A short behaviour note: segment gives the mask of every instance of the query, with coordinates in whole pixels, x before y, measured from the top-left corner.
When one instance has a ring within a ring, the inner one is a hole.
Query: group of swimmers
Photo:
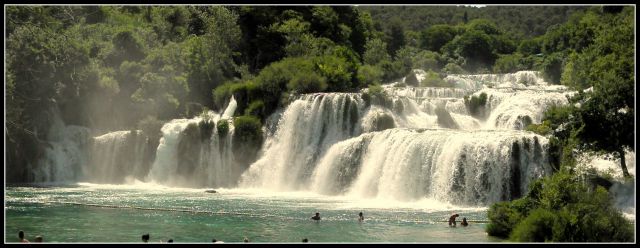
[[[457,214],[453,214],[449,219],[449,226],[455,227],[456,225],[456,218],[459,217],[459,214],[455,213]],[[466,217],[462,219],[461,226],[465,227],[469,225],[468,224]]]
[[[456,218],[459,217],[459,214],[452,214],[449,219],[449,226],[456,227]],[[21,243],[29,243],[29,241],[24,238],[24,233],[21,229],[18,234]],[[147,233],[142,235],[142,241],[147,244],[151,235]],[[317,211],[314,216],[310,218],[317,221],[321,220],[320,214]],[[358,217],[358,221],[360,222],[364,221],[363,212],[359,212]],[[461,226],[465,227],[469,225],[466,218],[463,218],[462,223],[461,221]],[[42,236],[36,236],[33,242],[43,242]],[[222,241],[214,238],[212,241],[214,243],[225,243]],[[249,242],[249,238],[245,237],[243,242],[247,243]],[[173,243],[173,239],[169,239],[166,243]],[[305,243],[309,240],[305,238],[301,241]]]
[[[144,243],[148,243],[150,238],[150,234],[147,233],[142,235],[142,240]],[[212,243],[224,243],[224,241],[213,238],[212,241]],[[249,239],[246,237],[244,237],[244,242],[247,243],[249,242]],[[166,243],[173,243],[173,239],[168,239]],[[159,242],[163,243],[162,241]]]
[[[450,216],[448,225],[454,227],[456,226],[456,218],[460,216],[457,213]],[[321,218],[320,219],[320,214],[316,212],[314,216],[311,217],[312,221],[313,220],[319,221]],[[469,225],[468,224],[466,217],[464,217],[461,223],[461,226],[465,227]],[[358,219],[360,222],[364,221],[364,217],[362,212],[361,211],[358,215]]]
[[[317,221],[321,220],[321,218],[318,212],[316,212],[314,216],[311,217],[312,220],[316,220]],[[358,221],[360,222],[364,221],[364,219],[363,212],[359,212],[358,217]]]

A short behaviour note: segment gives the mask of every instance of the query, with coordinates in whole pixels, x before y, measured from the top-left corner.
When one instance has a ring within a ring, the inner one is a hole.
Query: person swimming
[[[459,217],[459,214],[455,213],[457,214],[453,214],[449,219],[449,223],[448,221],[449,226],[451,226],[455,227],[456,225],[456,217]]]
[[[365,220],[364,219],[363,212],[360,212],[359,214],[359,218],[357,219],[361,222]]]
[[[18,235],[21,243],[29,243],[29,241],[28,240],[24,238],[24,232],[21,230],[20,230]]]
[[[145,244],[146,243],[149,241],[150,237],[150,236],[147,232],[147,234],[142,235],[142,240]]]
[[[466,217],[465,219],[464,217],[461,223],[461,226],[465,227],[469,225],[468,224]]]
[[[313,216],[310,218],[317,221],[321,220],[319,213],[315,213],[315,216]]]

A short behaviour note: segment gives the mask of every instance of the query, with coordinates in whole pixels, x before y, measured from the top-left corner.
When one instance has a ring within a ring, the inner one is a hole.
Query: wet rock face
[[[437,122],[440,127],[452,129],[459,129],[459,126],[451,116],[449,112],[441,106],[437,106],[435,110],[435,114],[437,115]]]

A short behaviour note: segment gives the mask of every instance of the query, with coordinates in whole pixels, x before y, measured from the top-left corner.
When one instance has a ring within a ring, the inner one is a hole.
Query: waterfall
[[[90,130],[84,127],[71,125],[65,125],[60,116],[59,110],[56,108],[51,112],[53,123],[47,134],[47,145],[44,151],[44,154],[35,167],[30,169],[32,176],[33,182],[56,182],[73,181],[77,179],[78,173],[87,160],[87,153],[86,148],[90,143]]]
[[[532,133],[511,130],[505,131],[472,131],[391,129],[381,132],[370,133],[335,144],[320,163],[314,172],[311,190],[326,194],[344,193],[355,198],[372,198],[393,199],[405,201],[429,198],[459,204],[480,205],[520,197],[526,190],[531,179],[550,173],[551,169],[548,163],[546,152],[548,142],[546,138]]]
[[[227,187],[233,185],[237,178],[239,173],[233,170],[234,160],[231,150],[233,126],[229,125],[229,134],[219,134],[216,125],[219,121],[229,121],[215,112],[209,111],[207,114],[190,119],[175,119],[164,125],[161,130],[163,135],[156,150],[156,158],[146,179],[157,183],[172,186],[197,187]],[[232,116],[234,111],[224,112]],[[235,108],[230,104],[230,108]]]
[[[364,199],[370,198],[409,201],[429,199],[461,205],[484,206],[498,201],[515,199],[525,193],[531,180],[550,173],[547,138],[524,130],[528,124],[541,122],[545,110],[551,106],[568,104],[567,95],[574,94],[562,86],[550,85],[541,78],[538,72],[525,71],[510,74],[450,75],[444,78],[457,87],[451,88],[401,86],[398,81],[384,86],[382,94],[371,95],[366,89],[356,93],[318,93],[297,95],[286,108],[278,110],[266,119],[264,130],[265,139],[257,159],[247,167],[233,150],[234,134],[233,117],[238,104],[233,96],[223,112],[210,111],[189,119],[175,119],[165,123],[161,129],[162,134],[157,147],[148,147],[149,142],[140,131],[118,131],[91,138],[87,129],[65,125],[60,121],[50,129],[50,145],[33,176],[40,181],[70,180],[79,179],[101,183],[121,183],[134,179],[170,186],[191,187],[232,187],[255,188],[279,191],[309,191],[329,195],[338,195]],[[415,71],[418,81],[424,80],[425,72]],[[155,151],[155,160],[150,161],[147,153]]]
[[[148,162],[145,158],[148,138],[142,134],[141,130],[133,130],[131,131],[118,131],[109,133],[93,138],[93,142],[90,154],[90,161],[83,168],[83,172],[84,176],[83,181],[87,181],[97,183],[124,183],[128,178],[142,180],[148,172],[149,168]]]
[[[541,122],[545,110],[552,106],[559,106],[568,104],[568,94],[559,92],[547,92],[539,90],[524,90],[502,89],[487,89],[474,93],[476,96],[482,93],[488,94],[487,108],[490,114],[485,124],[484,128],[489,129],[516,129],[521,130],[525,129],[528,124]]]
[[[343,195],[352,198],[372,198],[414,201],[426,198],[460,205],[485,206],[494,202],[513,199],[523,196],[532,180],[551,173],[547,150],[549,145],[547,138],[524,130],[528,124],[541,122],[545,110],[551,106],[568,104],[568,91],[562,87],[550,85],[541,78],[538,72],[525,71],[509,74],[451,75],[444,79],[455,84],[455,88],[418,87],[404,86],[396,82],[383,86],[383,96],[377,95],[373,101],[367,90],[357,93],[327,93],[302,95],[271,119],[278,118],[275,130],[269,133],[259,159],[241,176],[239,186],[249,188],[264,188],[279,191],[309,191],[329,195]],[[487,100],[476,106],[471,106],[470,99],[480,97],[484,93]],[[423,72],[415,71],[418,82],[424,78]]]
[[[234,114],[237,107],[237,103],[233,95],[232,95],[229,103],[222,115],[222,118],[227,119],[231,118]]]
[[[330,146],[337,142],[361,133],[361,127],[357,124],[364,109],[364,102],[359,94],[347,93],[332,93],[330,94],[310,94],[304,95],[290,104],[282,115],[275,134],[266,141],[269,145],[261,158],[251,166],[241,179],[241,185],[249,187],[263,187],[275,189],[297,189],[309,176],[316,162]]]

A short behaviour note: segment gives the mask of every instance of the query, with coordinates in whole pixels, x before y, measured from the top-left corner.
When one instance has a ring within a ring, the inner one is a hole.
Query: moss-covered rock
[[[474,96],[476,95],[470,96],[472,97],[466,96],[464,98],[464,102],[467,109],[472,116],[477,118],[484,119],[486,118],[486,114],[485,107],[487,100],[487,94],[483,92],[478,96]]]
[[[252,116],[239,116],[234,119],[234,127],[232,148],[235,160],[241,164],[247,165],[254,161],[263,141],[263,137],[262,124],[259,118]]]
[[[217,133],[220,138],[221,139],[227,136],[229,131],[229,124],[227,119],[219,119],[216,125],[217,131]]]

